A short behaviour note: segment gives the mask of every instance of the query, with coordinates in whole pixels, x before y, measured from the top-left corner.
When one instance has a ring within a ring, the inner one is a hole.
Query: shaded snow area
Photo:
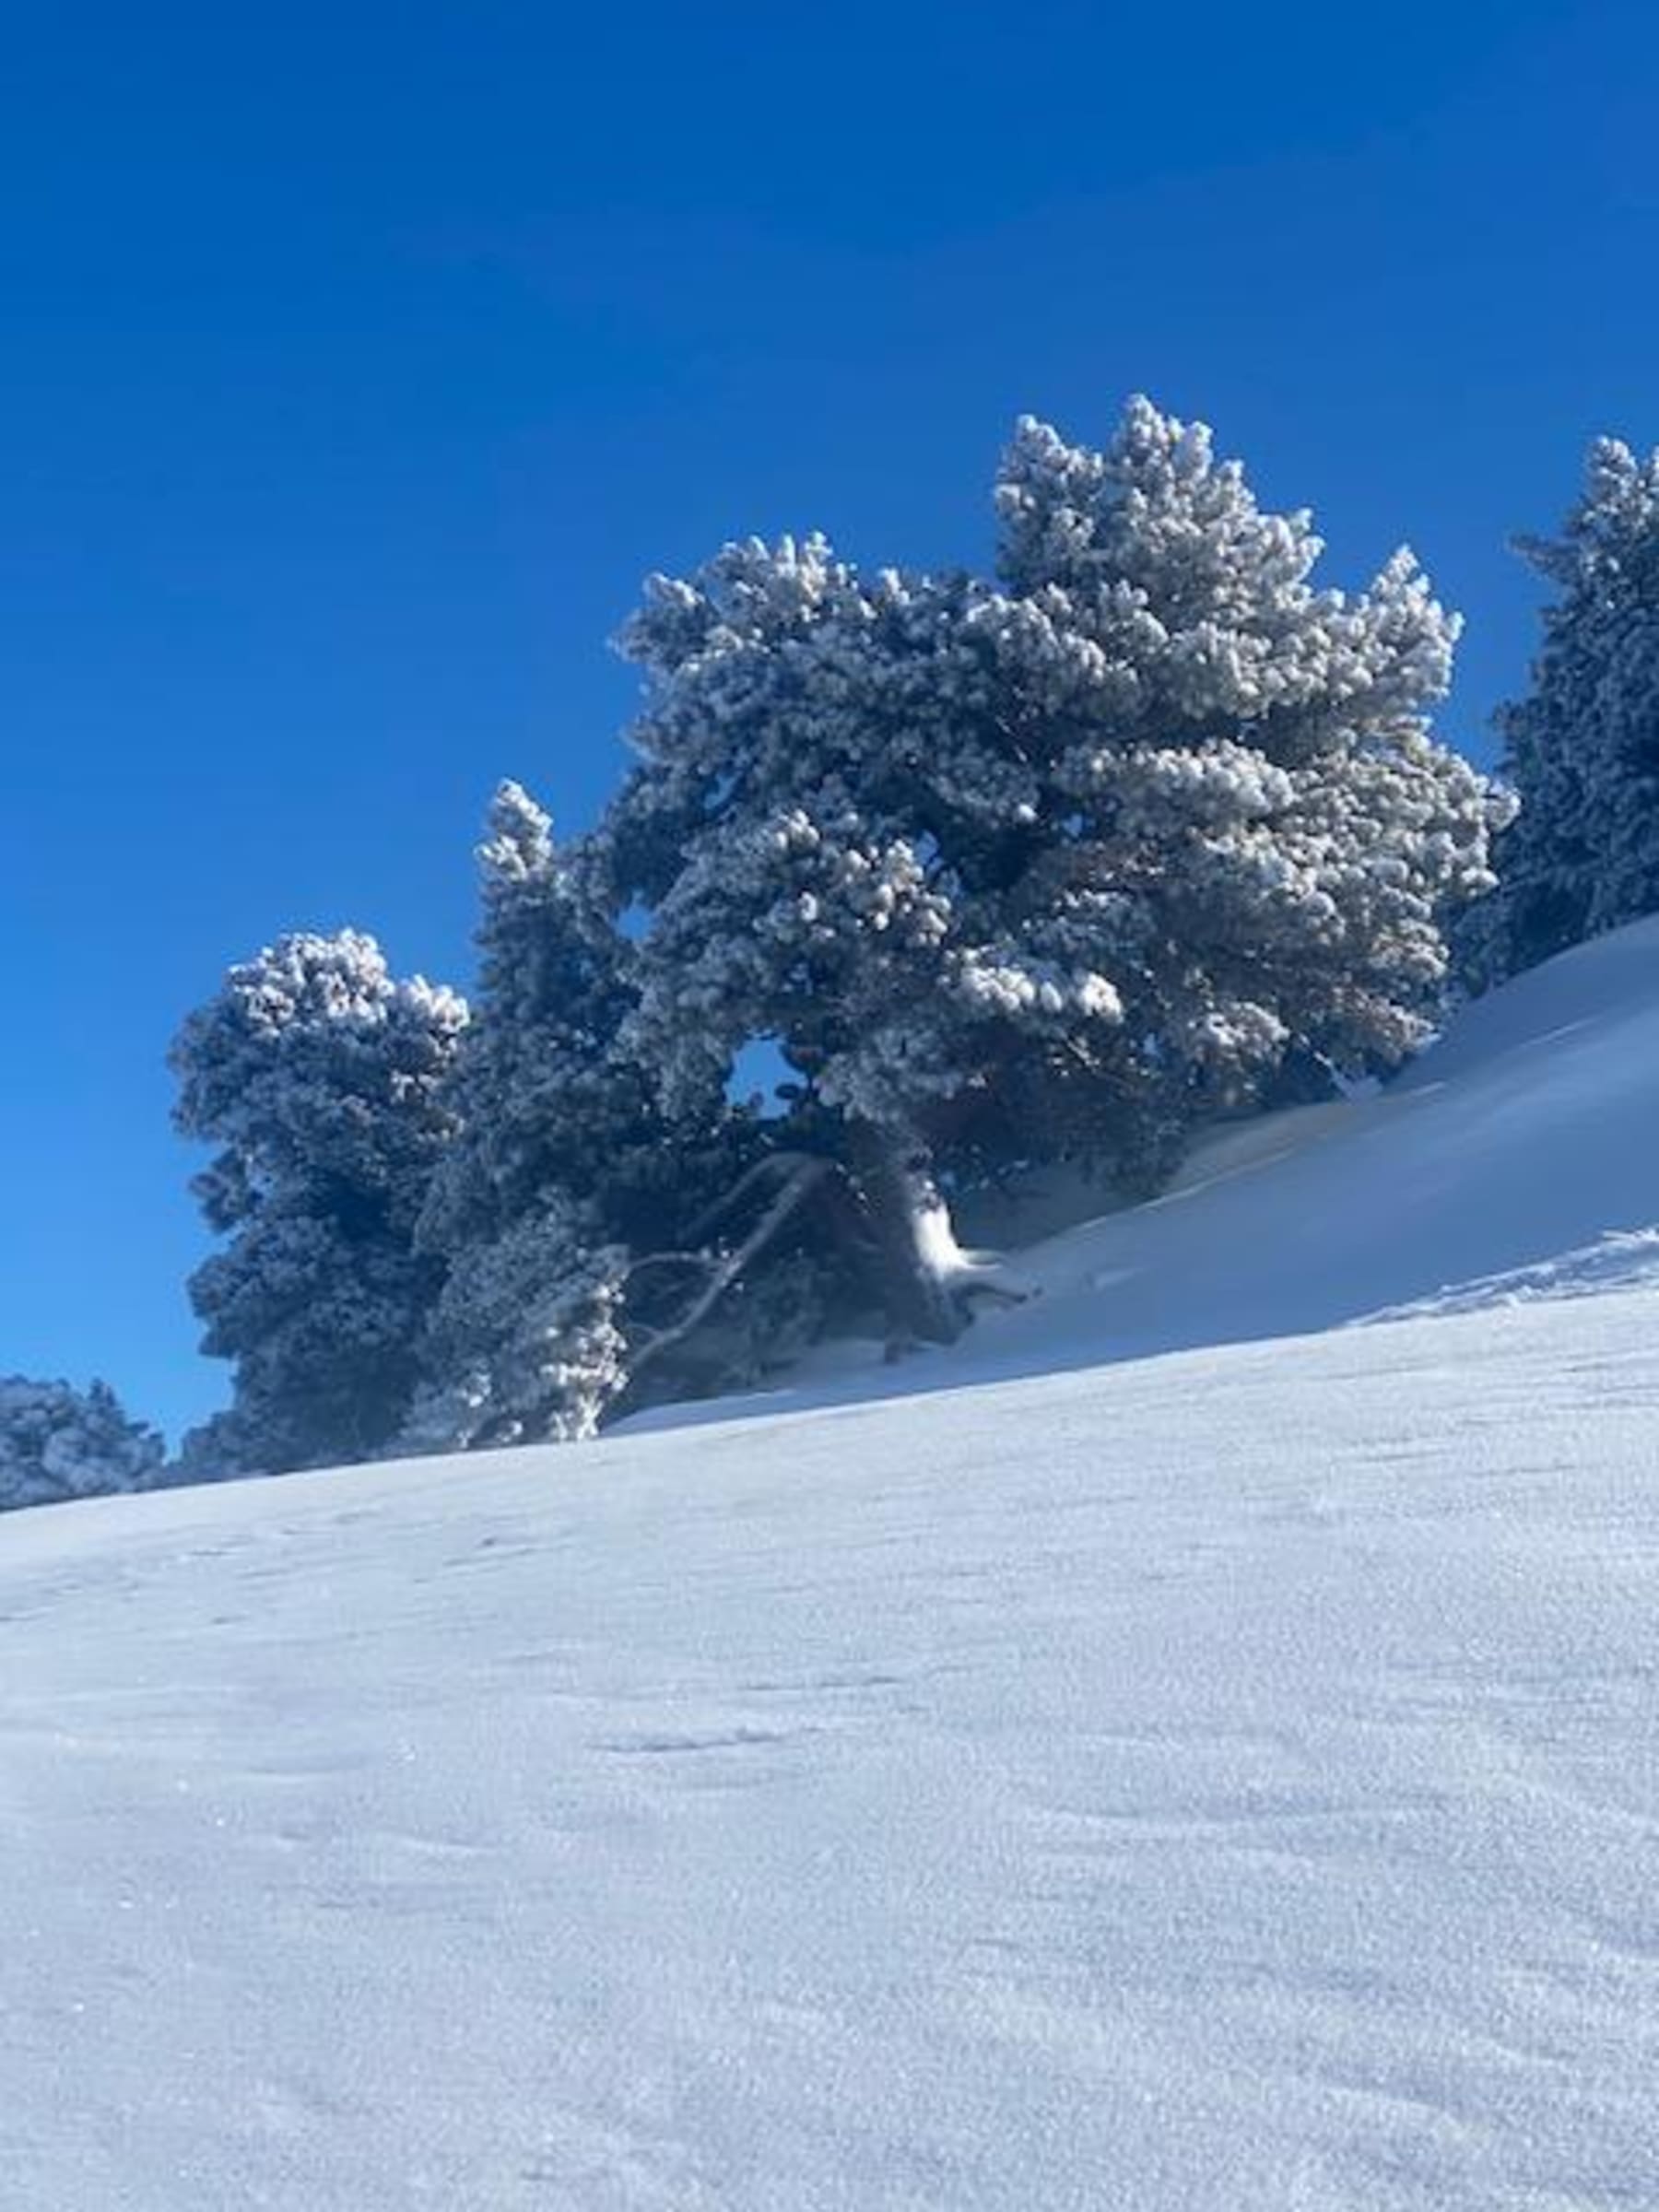
[[[1021,1255],[1044,1294],[940,1357],[796,1385],[796,1404],[572,1448],[414,1464],[15,1512],[0,1529],[0,2206],[88,2212],[1626,2212],[1659,2202],[1659,928],[1648,924],[1559,961],[1471,1010],[1406,1083],[1371,1100],[1248,1126],[1210,1146],[1170,1196]]]

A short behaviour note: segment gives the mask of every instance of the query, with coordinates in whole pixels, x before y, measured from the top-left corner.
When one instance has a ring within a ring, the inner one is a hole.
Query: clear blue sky
[[[1334,581],[1359,582],[1404,537],[1471,623],[1446,733],[1474,750],[1530,651],[1533,588],[1503,541],[1560,513],[1596,429],[1659,441],[1659,13],[1650,6],[1452,0],[1438,7],[981,5],[522,6],[178,7],[16,10],[0,57],[0,435],[6,500],[0,534],[0,970],[6,1026],[0,1100],[0,1370],[111,1378],[136,1407],[176,1426],[218,1401],[220,1373],[198,1361],[182,1280],[200,1251],[161,1056],[177,1020],[236,959],[288,926],[373,928],[400,966],[465,981],[477,818],[501,773],[526,780],[570,826],[591,817],[614,774],[631,685],[605,645],[647,568],[690,562],[730,534],[821,525],[856,555],[928,563],[982,555],[995,451],[1018,410],[1100,434],[1130,389],[1212,421],[1272,500],[1318,510]]]

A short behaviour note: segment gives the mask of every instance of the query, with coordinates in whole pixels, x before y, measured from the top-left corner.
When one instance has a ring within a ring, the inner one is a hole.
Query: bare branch
[[[795,1173],[804,1165],[815,1161],[815,1156],[793,1150],[771,1153],[754,1164],[691,1224],[687,1233],[694,1241],[704,1239],[735,1210],[747,1192],[757,1184]]]
[[[709,1278],[677,1323],[648,1331],[644,1341],[633,1354],[630,1363],[634,1379],[649,1362],[692,1334],[747,1268],[769,1245],[830,1171],[830,1162],[808,1156],[798,1156],[794,1171],[750,1232],[732,1252],[708,1256]]]

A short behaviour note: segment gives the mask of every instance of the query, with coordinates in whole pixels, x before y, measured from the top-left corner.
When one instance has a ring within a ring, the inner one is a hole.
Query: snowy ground
[[[1659,994],[1643,980],[1659,938],[1636,931],[1476,1012],[1405,1091],[1286,1132],[1240,1135],[1174,1198],[1043,1248],[1046,1296],[953,1359],[916,1364],[910,1394],[621,1437],[585,1450],[379,1468],[8,1515],[0,1535],[0,2206],[24,2212],[1610,2212],[1659,2206],[1659,1289],[1651,1277]],[[1321,1201],[1300,1251],[1326,1255],[1316,1314],[1292,1298],[1285,1192]],[[1148,1336],[1208,1327],[1214,1345],[1112,1364],[1137,1321]],[[1433,1310],[1372,1328],[1329,1326],[1426,1298]]]

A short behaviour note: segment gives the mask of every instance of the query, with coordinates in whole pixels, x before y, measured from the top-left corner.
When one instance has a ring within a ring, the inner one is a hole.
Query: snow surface
[[[1653,1137],[1659,1082],[1658,932],[1648,926],[1566,959],[1469,1014],[1403,1089],[1228,1139],[1171,1198],[1042,1247],[1044,1296],[952,1355],[891,1371],[890,1394],[538,1452],[382,1467],[15,1513],[0,1538],[0,2206],[60,2212],[399,2212],[427,2205],[471,2212],[1606,2212],[1659,2205],[1659,1283]],[[1330,1327],[1425,1299],[1432,1309],[1381,1327]],[[1206,1330],[1216,1342],[1151,1359],[1125,1354]]]

